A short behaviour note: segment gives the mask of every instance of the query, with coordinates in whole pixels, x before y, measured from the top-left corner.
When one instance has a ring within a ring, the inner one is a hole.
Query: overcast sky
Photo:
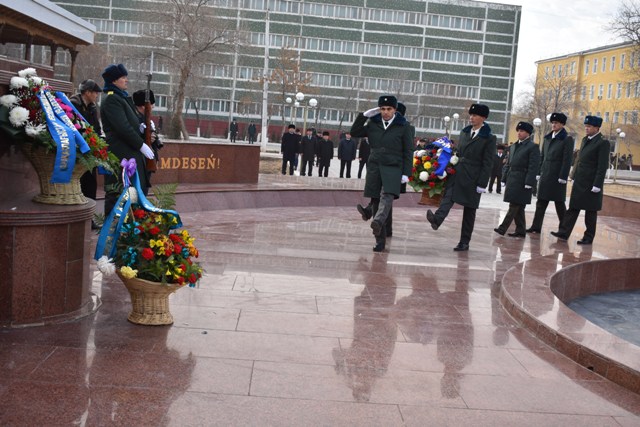
[[[514,96],[530,88],[535,77],[536,68],[535,62],[540,60],[610,44],[621,41],[613,35],[608,33],[605,29],[615,15],[621,4],[622,0],[546,0],[486,0],[486,2],[518,5],[522,6],[522,15],[519,38],[515,79]]]

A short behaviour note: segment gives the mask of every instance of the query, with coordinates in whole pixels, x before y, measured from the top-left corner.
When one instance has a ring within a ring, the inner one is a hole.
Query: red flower
[[[175,244],[174,247],[174,253],[179,254],[182,250],[182,246],[178,245],[180,244]]]
[[[418,165],[422,164],[422,161],[418,158],[416,158],[416,165]]]
[[[432,181],[428,183],[429,187],[433,188],[434,186],[435,188],[435,182]]]
[[[172,253],[171,249],[165,249],[165,256],[169,257],[170,255],[171,257]]]
[[[431,157],[430,156],[426,156],[426,161],[431,161]]]
[[[176,280],[177,283],[182,286],[184,284],[185,280],[183,277],[178,277]]]
[[[429,179],[434,179],[436,178],[436,174],[433,172],[429,175]]]
[[[155,226],[150,229],[149,228],[149,233],[155,236],[156,235],[159,233],[160,233],[160,229],[156,226]]]
[[[412,174],[416,172],[417,169],[414,167],[412,169]]]
[[[169,237],[173,242],[180,242],[182,240],[180,236],[176,234],[170,234]]]
[[[152,249],[148,248],[144,248],[142,251],[141,256],[147,260],[149,260],[153,259],[154,255],[154,253]]]
[[[192,273],[189,277],[189,282],[191,283],[195,283],[197,281],[197,277]]]
[[[411,175],[408,179],[410,180],[408,181],[414,181],[414,177],[412,176]]]
[[[140,209],[135,209],[133,213],[135,218],[140,219],[144,218],[146,214],[146,213],[144,210]]]

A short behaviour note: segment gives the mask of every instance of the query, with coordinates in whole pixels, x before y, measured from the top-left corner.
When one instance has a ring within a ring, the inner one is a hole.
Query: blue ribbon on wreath
[[[110,214],[105,220],[98,239],[94,258],[97,260],[104,255],[112,259],[116,251],[116,244],[122,230],[127,213],[130,211],[132,203],[129,189],[133,186],[137,193],[138,203],[144,210],[161,214],[170,214],[176,218],[176,223],[169,228],[174,229],[182,227],[182,223],[178,212],[174,210],[161,209],[153,205],[146,197],[142,191],[136,165],[136,160],[133,158],[129,160],[125,159],[121,160],[122,169],[123,190]]]
[[[437,176],[441,176],[446,169],[448,165],[453,154],[451,149],[452,144],[448,137],[444,136],[431,143],[431,144],[442,150],[438,158],[438,167],[434,174]]]

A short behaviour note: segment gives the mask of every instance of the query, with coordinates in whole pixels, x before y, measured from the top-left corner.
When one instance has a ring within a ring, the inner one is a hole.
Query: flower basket
[[[55,160],[55,152],[49,152],[46,148],[36,146],[33,144],[22,144],[21,149],[34,168],[39,178],[40,189],[40,193],[33,198],[34,202],[46,204],[65,205],[77,205],[86,204],[88,201],[82,193],[80,183],[80,177],[86,172],[86,168],[80,163],[76,163],[71,179],[69,183],[51,183]]]
[[[429,196],[430,190],[428,189],[423,189],[421,198],[418,203],[418,204],[423,205],[432,205],[437,206],[439,205],[442,198],[442,194],[436,194],[432,196]]]
[[[173,324],[173,317],[169,309],[169,295],[178,290],[181,286],[173,284],[163,284],[149,281],[135,277],[133,278],[126,278],[117,270],[117,275],[122,281],[129,292],[131,299],[132,309],[128,316],[128,320],[134,324],[147,325],[169,325]]]

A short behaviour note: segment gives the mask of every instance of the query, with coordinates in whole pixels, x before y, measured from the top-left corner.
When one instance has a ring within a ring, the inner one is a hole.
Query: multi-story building
[[[613,150],[626,157],[631,154],[638,160],[640,153],[638,112],[640,108],[640,56],[634,43],[619,43],[538,61],[535,94],[537,110],[542,119],[548,114],[557,110],[564,112],[569,118],[567,128],[575,135],[578,142],[584,135],[583,118],[587,115],[596,115],[603,118],[602,133],[611,140]],[[548,124],[544,120],[540,134],[548,132]],[[624,133],[625,138],[619,138]]]
[[[283,94],[273,89],[268,94],[268,113],[270,121],[280,129],[283,118],[302,124],[305,112],[309,122],[323,129],[347,129],[357,113],[370,108],[381,94],[392,93],[407,105],[407,115],[416,127],[419,136],[441,136],[448,126],[453,132],[461,129],[466,121],[466,111],[472,102],[488,103],[492,112],[488,122],[501,140],[508,122],[512,96],[521,7],[465,0],[397,0],[390,2],[379,0],[212,0],[210,4],[218,18],[230,21],[243,35],[244,42],[232,51],[221,52],[203,63],[196,73],[198,89],[196,95],[188,97],[187,116],[193,117],[195,105],[202,122],[214,121],[213,134],[236,117],[242,129],[249,120],[260,121],[262,113],[262,86],[258,81],[264,74],[264,51],[269,51],[269,68],[274,68],[283,48],[293,51],[301,74],[307,79],[302,109],[285,102],[287,97],[295,98],[295,90]],[[94,24],[97,29],[96,41],[114,62],[125,62],[131,72],[130,87],[142,88],[148,63],[128,56],[134,46],[137,53],[149,56],[153,48],[145,32],[157,17],[158,11],[170,11],[167,0],[54,0],[55,3]],[[157,101],[156,110],[161,113],[170,107],[175,81],[168,66],[156,55],[153,86]],[[445,125],[444,116],[453,117],[456,112],[461,118]],[[308,102],[313,96],[318,102],[317,107],[309,107]]]

